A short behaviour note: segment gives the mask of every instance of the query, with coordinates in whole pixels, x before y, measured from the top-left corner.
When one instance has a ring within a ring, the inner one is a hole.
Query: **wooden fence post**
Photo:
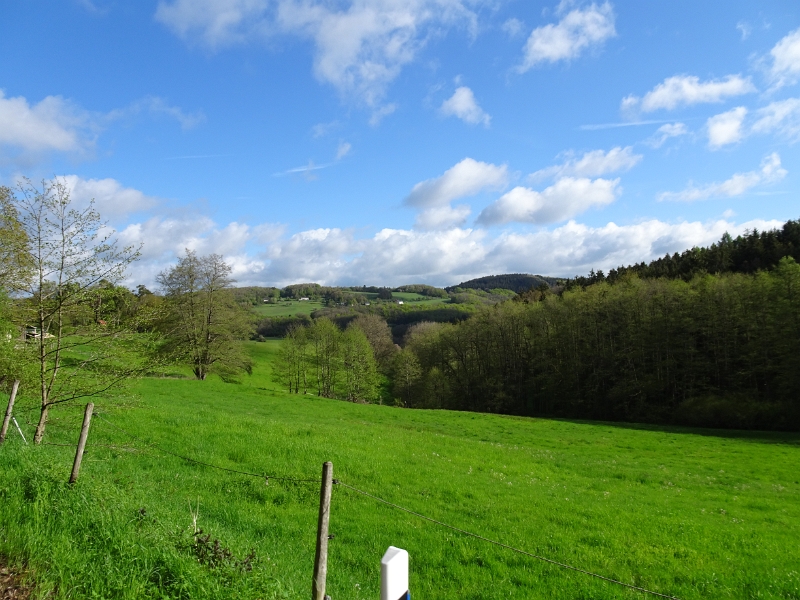
[[[86,405],[83,422],[81,430],[73,466],[69,482],[71,484],[75,483],[78,477],[82,459],[89,430],[91,418],[93,413],[94,404],[90,402]]]
[[[12,412],[20,382],[19,380],[15,380],[13,384],[12,389],[7,408],[0,432],[0,443],[3,443],[6,437],[7,432],[12,416]]]
[[[330,598],[325,594],[326,590],[328,536],[330,516],[330,508],[333,466],[331,461],[323,463],[317,538],[312,586],[312,600],[325,600]]]

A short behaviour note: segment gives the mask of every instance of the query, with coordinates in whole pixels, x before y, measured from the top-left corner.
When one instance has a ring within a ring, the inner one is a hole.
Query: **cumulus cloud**
[[[507,166],[476,161],[471,158],[465,158],[439,177],[418,183],[413,187],[411,192],[404,201],[406,205],[424,209],[448,205],[451,201],[461,198],[475,195],[484,190],[501,188],[507,185],[509,177]]]
[[[708,119],[706,124],[709,142],[709,146],[713,151],[722,147],[739,142],[744,136],[742,125],[748,110],[744,107],[737,107],[729,111],[714,116]]]
[[[444,229],[463,226],[471,212],[471,208],[467,205],[460,205],[453,207],[447,205],[445,206],[438,206],[424,210],[418,214],[415,223],[415,229],[424,230],[431,230]]]
[[[777,43],[770,51],[772,62],[769,73],[775,87],[781,87],[785,85],[795,83],[800,77],[800,27],[788,34]]]
[[[684,123],[677,122],[662,125],[646,142],[649,145],[654,148],[659,148],[670,138],[686,135],[688,131]]]
[[[142,192],[133,188],[125,187],[119,182],[113,178],[97,179],[85,179],[75,175],[68,175],[60,178],[69,189],[71,199],[79,206],[87,206],[91,200],[95,201],[96,209],[102,217],[113,220],[130,214],[147,210],[152,208],[158,204],[158,199],[146,195]]]
[[[481,123],[487,127],[490,125],[491,118],[478,104],[471,89],[465,86],[461,86],[456,89],[452,97],[444,101],[440,109],[441,113],[446,116],[454,116],[468,123],[473,124]]]
[[[591,178],[617,172],[623,172],[631,169],[641,161],[644,156],[634,153],[632,147],[615,147],[608,151],[598,150],[587,152],[579,158],[571,157],[562,164],[548,167],[535,172],[529,176],[532,181],[536,181],[551,177],[586,177]]]
[[[608,39],[616,35],[613,10],[610,3],[606,2],[601,5],[593,4],[584,9],[575,9],[564,15],[558,23],[545,25],[534,29],[528,38],[524,51],[523,61],[519,68],[519,72],[524,72],[542,63],[553,63],[564,60],[568,61],[576,58],[585,50],[592,46],[598,46]]]
[[[623,99],[621,106],[622,112],[631,112],[639,109],[644,112],[651,112],[661,109],[672,110],[678,107],[702,103],[719,103],[727,98],[755,92],[756,90],[749,78],[744,78],[739,75],[729,75],[722,79],[701,82],[697,76],[677,75],[666,79],[642,98],[632,95]]]
[[[558,276],[569,276],[588,273],[592,269],[608,270],[623,264],[645,261],[690,247],[711,244],[727,232],[735,236],[750,228],[767,229],[782,226],[780,221],[751,221],[739,224],[724,220],[671,223],[655,220],[620,226],[612,223],[597,228],[571,221],[557,228],[521,234],[506,232],[491,238],[486,230],[457,228],[435,231],[415,231],[399,229],[384,229],[367,238],[357,238],[352,231],[331,228],[303,231],[286,238],[269,236],[258,249],[245,251],[245,242],[254,239],[256,229],[237,223],[221,226],[203,216],[183,219],[157,219],[125,228],[123,242],[131,243],[145,239],[143,258],[135,264],[127,285],[152,285],[156,274],[171,264],[188,247],[202,253],[221,252],[234,268],[234,274],[240,285],[272,285],[283,286],[301,281],[313,281],[330,285],[374,284],[397,285],[413,282],[423,282],[441,286],[492,273],[524,272]],[[267,224],[263,228],[273,231],[275,226]]]
[[[703,186],[696,186],[692,183],[685,189],[679,192],[664,192],[658,196],[659,201],[667,200],[691,202],[717,197],[732,197],[739,196],[758,186],[775,183],[781,180],[787,175],[787,171],[781,167],[780,157],[776,152],[766,156],[762,161],[760,170],[734,174],[731,178],[723,182],[710,184]]]
[[[791,98],[774,102],[756,112],[756,120],[752,127],[753,133],[775,133],[792,141],[800,141],[800,98]]]
[[[155,18],[185,40],[196,40],[212,48],[268,37],[279,32],[310,38],[315,46],[313,71],[319,80],[332,84],[344,95],[358,98],[370,108],[380,108],[388,84],[395,79],[403,67],[414,60],[431,32],[460,24],[475,32],[477,18],[464,0],[375,0],[368,2],[357,0],[343,4],[311,0],[160,0]],[[372,114],[376,123],[386,114]]]
[[[90,149],[94,142],[93,132],[95,125],[88,112],[59,96],[48,96],[36,104],[30,103],[23,97],[7,97],[0,89],[0,146],[7,146],[22,153],[33,154],[51,151],[80,154]]]
[[[526,187],[519,186],[511,190],[481,212],[476,223],[485,226],[489,226],[515,222],[546,224],[562,221],[582,213],[591,208],[604,206],[613,202],[620,192],[619,179],[613,180],[563,177],[553,185],[540,192]]]

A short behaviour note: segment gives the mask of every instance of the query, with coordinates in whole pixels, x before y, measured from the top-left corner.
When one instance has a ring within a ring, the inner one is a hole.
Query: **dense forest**
[[[800,415],[800,265],[787,256],[772,271],[753,274],[733,273],[697,275],[690,279],[643,279],[630,272],[613,283],[601,282],[556,294],[540,293],[537,298],[508,302],[480,311],[467,321],[455,325],[425,324],[410,329],[403,352],[409,353],[413,384],[397,387],[407,405],[516,414],[768,429],[799,429]]]
[[[447,292],[453,293],[460,290],[469,289],[483,290],[488,292],[497,289],[504,289],[519,293],[526,290],[544,285],[551,287],[557,285],[560,280],[556,278],[537,275],[523,274],[504,274],[502,275],[494,275],[477,278],[446,288]]]

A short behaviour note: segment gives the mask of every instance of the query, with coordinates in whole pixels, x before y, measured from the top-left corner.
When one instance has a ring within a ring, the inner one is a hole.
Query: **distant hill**
[[[518,293],[543,284],[553,287],[560,281],[558,278],[526,274],[505,274],[501,275],[494,275],[481,277],[460,283],[456,286],[445,288],[448,292],[452,292],[456,288],[464,288],[479,289],[487,291],[494,289],[508,289]]]

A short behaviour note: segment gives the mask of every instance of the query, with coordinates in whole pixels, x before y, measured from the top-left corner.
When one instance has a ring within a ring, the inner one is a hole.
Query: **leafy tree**
[[[340,350],[341,332],[332,321],[326,318],[320,318],[314,320],[307,332],[311,347],[317,388],[317,396],[332,398],[337,398],[337,386],[340,382],[341,366],[341,355]]]
[[[358,327],[351,324],[345,331],[341,339],[341,346],[343,377],[343,394],[347,400],[354,402],[368,402],[374,400],[377,395],[377,370],[372,348],[364,332]]]
[[[103,326],[93,321],[81,323],[77,317],[90,300],[92,290],[103,281],[113,284],[123,279],[128,266],[140,256],[137,248],[118,246],[113,232],[100,218],[91,201],[86,207],[77,207],[72,203],[67,185],[59,179],[45,182],[38,188],[27,180],[17,188],[18,196],[12,199],[24,237],[24,264],[32,276],[17,280],[12,289],[25,298],[20,303],[22,324],[32,327],[30,335],[36,356],[37,384],[41,409],[34,439],[39,444],[44,434],[50,408],[57,404],[106,393],[139,371],[143,367],[135,345],[143,340],[129,336],[130,330]]]
[[[391,331],[385,319],[375,314],[361,314],[351,322],[351,326],[357,327],[364,333],[370,344],[376,361],[380,369],[384,372],[389,372],[392,358],[397,349],[392,339]]]
[[[231,277],[231,267],[217,254],[200,257],[193,251],[187,249],[176,265],[160,273],[156,278],[166,298],[166,316],[162,324],[162,331],[165,337],[163,352],[174,360],[189,365],[198,380],[205,380],[209,373],[216,373],[226,380],[234,380],[237,375],[244,372],[251,373],[252,365],[245,352],[242,341],[248,338],[252,328],[247,312],[236,303],[231,290],[234,281]]]
[[[286,387],[291,394],[307,393],[309,385],[309,369],[311,358],[309,354],[309,336],[305,327],[295,323],[290,326],[279,349],[278,357],[273,369],[273,381]]]

